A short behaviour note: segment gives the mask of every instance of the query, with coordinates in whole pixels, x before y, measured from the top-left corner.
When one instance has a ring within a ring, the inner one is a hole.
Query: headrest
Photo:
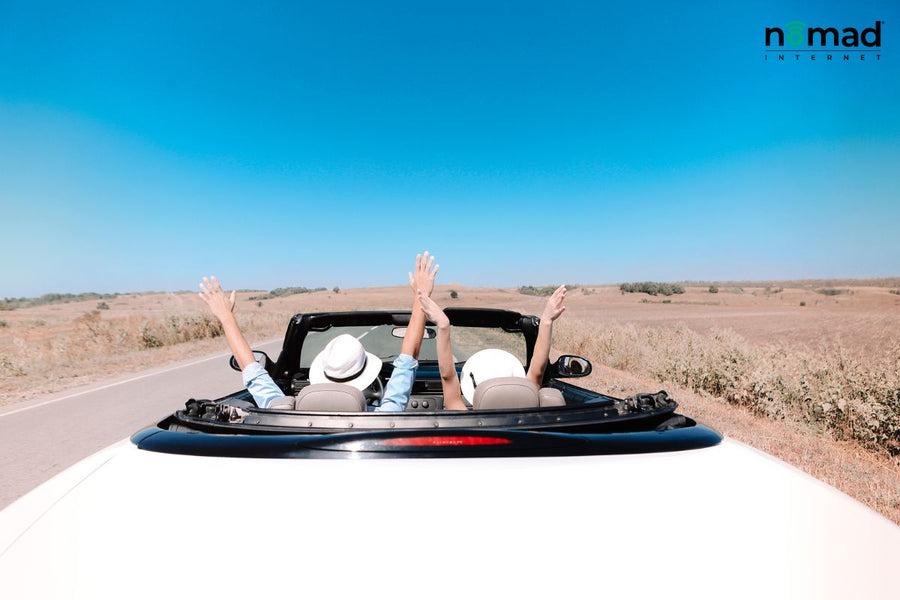
[[[522,377],[500,377],[487,380],[475,386],[473,407],[477,409],[535,408],[540,406],[538,388],[530,381]]]
[[[270,409],[281,410],[291,410],[294,408],[295,400],[294,396],[285,396],[269,403],[266,408]]]
[[[544,387],[539,390],[539,399],[541,407],[560,406],[565,406],[566,404],[564,397],[561,391],[556,388]]]
[[[491,379],[497,378],[518,377],[524,378],[526,374],[525,370],[518,358],[509,352],[498,349],[491,348],[478,351],[467,359],[460,372],[460,381],[461,391],[467,402],[474,404],[474,393],[476,386]]]
[[[320,384],[312,384],[302,389],[296,398],[293,409],[300,411],[365,412],[366,408],[366,402],[362,391],[349,385],[336,383],[324,383]]]

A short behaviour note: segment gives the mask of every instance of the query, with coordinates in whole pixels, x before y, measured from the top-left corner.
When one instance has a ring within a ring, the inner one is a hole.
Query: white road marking
[[[369,333],[377,328],[379,326],[375,325],[377,326],[374,326],[369,330],[362,333],[361,335],[357,336],[357,339],[360,340],[364,337]]]
[[[89,389],[58,398],[49,400],[36,404],[1,413],[0,418],[12,415],[83,395],[139,380],[149,377],[199,364],[231,355],[231,352],[227,352],[197,360],[192,362],[163,369],[140,375],[121,381],[115,382],[98,387]],[[277,341],[283,338],[276,338],[255,344],[259,346]]]

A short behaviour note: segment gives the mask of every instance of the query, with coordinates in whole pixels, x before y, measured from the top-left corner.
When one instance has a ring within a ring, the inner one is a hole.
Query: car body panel
[[[595,595],[762,598],[896,598],[897,588],[892,572],[900,560],[900,528],[845,495],[767,455],[728,439],[702,450],[612,456],[340,460],[200,457],[143,451],[127,441],[97,454],[38,488],[0,513],[0,586],[4,598],[70,598],[217,597],[333,595],[400,598],[497,596],[526,598]]]
[[[460,412],[335,413],[256,409],[245,390],[217,400],[189,400],[184,409],[66,470],[0,512],[0,598],[79,599],[305,597],[477,598],[483,597],[547,598],[585,596],[728,598],[897,598],[893,570],[900,560],[900,528],[854,500],[771,457],[728,439],[675,412],[678,404],[663,392],[618,399],[559,381],[550,364],[544,383],[562,392],[566,406]],[[408,311],[294,315],[278,360],[264,366],[290,395],[309,382],[299,354],[305,339],[309,351],[326,340],[319,334],[341,326],[407,325]],[[531,360],[538,318],[507,311],[447,309],[454,326],[490,327],[525,338],[527,360]],[[413,393],[430,400],[440,393],[436,364],[422,364]],[[398,344],[389,331],[382,331],[385,353]]]

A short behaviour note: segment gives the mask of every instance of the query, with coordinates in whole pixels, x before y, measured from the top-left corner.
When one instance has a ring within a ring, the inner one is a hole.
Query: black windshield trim
[[[302,348],[307,335],[311,331],[327,331],[333,327],[372,326],[386,325],[397,326],[407,326],[410,318],[410,311],[389,311],[366,311],[303,313],[294,315],[289,322],[281,352],[276,362],[267,371],[277,380],[290,382],[299,369]],[[537,317],[506,310],[477,308],[447,308],[445,311],[452,326],[494,328],[508,332],[522,334],[525,344],[525,369],[529,368],[537,336],[539,321]]]

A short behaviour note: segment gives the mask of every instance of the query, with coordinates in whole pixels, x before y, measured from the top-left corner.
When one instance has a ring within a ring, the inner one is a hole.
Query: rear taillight
[[[500,437],[476,436],[418,436],[414,437],[407,437],[391,438],[379,440],[374,443],[375,446],[400,447],[447,447],[470,446],[481,446],[511,444],[511,440]]]

